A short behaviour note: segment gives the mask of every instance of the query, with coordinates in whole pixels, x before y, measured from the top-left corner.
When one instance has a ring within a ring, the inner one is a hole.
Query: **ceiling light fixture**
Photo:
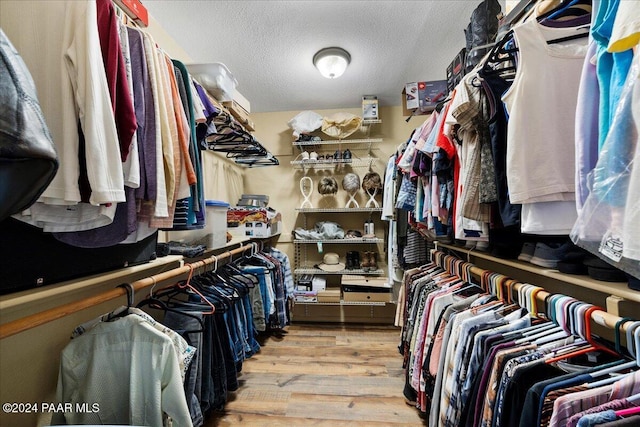
[[[350,54],[344,49],[337,47],[330,47],[319,50],[313,57],[313,64],[325,78],[333,79],[341,76],[345,71],[350,62],[351,58]]]

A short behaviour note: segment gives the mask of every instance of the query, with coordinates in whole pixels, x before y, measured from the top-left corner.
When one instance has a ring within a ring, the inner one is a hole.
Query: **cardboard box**
[[[116,5],[118,6],[139,25],[143,27],[148,27],[149,20],[148,16],[148,12],[146,8],[142,4],[139,0],[115,0]]]
[[[455,56],[453,60],[449,65],[446,70],[447,82],[447,89],[449,93],[455,88],[465,75],[465,68],[466,48],[462,48],[462,50]]]
[[[248,113],[252,112],[251,111],[250,105],[250,101],[245,98],[236,88],[233,93],[233,100],[237,103]]]
[[[235,226],[228,225],[228,231],[232,236],[241,237],[251,237],[264,238],[272,236],[272,229],[271,224],[267,222],[255,221],[248,221],[241,224]]]
[[[340,289],[328,289],[317,292],[317,302],[334,303],[339,303],[341,299],[341,293]]]
[[[262,222],[269,223],[269,217],[267,209],[261,208],[230,208],[227,212],[227,225],[230,227],[235,227],[248,222]]]
[[[362,112],[363,110],[362,116],[364,120],[371,119],[379,119],[378,108],[378,101],[377,96],[371,95],[366,95],[362,97]]]
[[[386,303],[383,305],[349,305],[339,304],[331,305],[319,303],[296,303],[293,304],[291,320],[295,323],[314,322],[376,324],[393,325],[395,317],[396,308],[396,304],[392,303]]]
[[[440,80],[436,81],[407,83],[402,91],[403,103],[403,116],[427,114],[434,110],[437,104],[445,98],[448,93],[446,80]]]
[[[250,119],[249,114],[239,103],[234,100],[230,101],[223,101],[222,103],[224,107],[228,109],[231,114],[246,130],[251,131],[255,131],[255,127],[254,123]]]
[[[346,302],[391,302],[392,296],[392,292],[349,292],[345,291],[343,294],[343,300]]]
[[[353,275],[342,275],[341,280],[341,285],[354,286],[364,286],[371,287],[386,288],[391,289],[392,286],[389,281],[388,277],[384,276],[375,276]]]

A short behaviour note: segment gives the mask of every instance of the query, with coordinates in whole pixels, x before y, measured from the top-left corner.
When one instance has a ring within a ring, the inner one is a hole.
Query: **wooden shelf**
[[[604,294],[616,296],[631,301],[640,302],[640,292],[633,290],[628,287],[626,282],[609,282],[596,280],[584,275],[573,275],[561,273],[557,270],[540,267],[529,263],[516,260],[504,259],[495,257],[483,252],[449,244],[437,243],[437,247],[446,248],[467,256],[480,258],[486,260],[502,265],[525,271],[541,276],[597,291]]]

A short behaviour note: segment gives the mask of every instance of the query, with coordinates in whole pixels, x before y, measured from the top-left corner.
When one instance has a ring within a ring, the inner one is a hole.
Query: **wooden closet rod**
[[[615,331],[615,326],[621,318],[604,310],[600,310],[594,311],[591,315],[592,320],[596,323]],[[553,295],[545,290],[542,290],[535,295],[538,307],[545,307],[546,298]],[[474,276],[481,277],[486,273],[491,272],[474,265],[469,269]],[[517,290],[524,283],[516,283],[513,288]],[[626,332],[626,323],[621,326],[620,331],[622,332]],[[445,254],[448,256],[456,256]]]
[[[62,305],[0,325],[0,340],[36,327],[72,314],[93,306],[127,295],[127,290],[121,287],[118,287],[94,296]],[[248,244],[226,252],[170,270],[135,281],[131,285],[135,292],[156,284],[173,279],[197,269],[214,264],[214,269],[219,261],[230,258],[234,255],[242,253],[249,249],[256,249],[255,244]]]

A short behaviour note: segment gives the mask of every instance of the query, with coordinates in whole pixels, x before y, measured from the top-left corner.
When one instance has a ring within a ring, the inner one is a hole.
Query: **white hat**
[[[328,272],[335,272],[340,271],[345,269],[345,264],[339,261],[339,255],[335,253],[329,252],[324,255],[322,263],[318,265],[318,268]]]

